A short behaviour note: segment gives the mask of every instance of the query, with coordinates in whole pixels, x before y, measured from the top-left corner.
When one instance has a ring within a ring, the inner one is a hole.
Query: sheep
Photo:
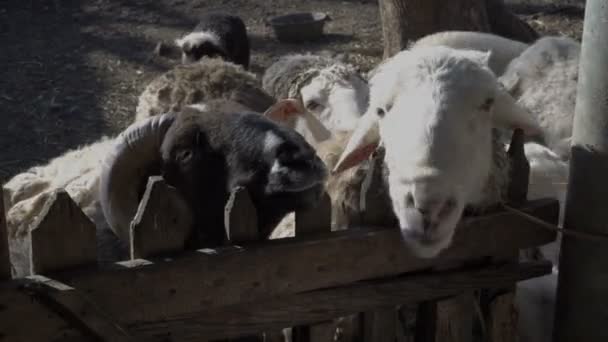
[[[570,38],[553,36],[540,38],[510,63],[500,80],[508,91],[516,98],[519,104],[531,112],[540,125],[544,144],[556,153],[564,160],[569,160],[570,146],[577,89],[578,71],[580,51],[580,43]]]
[[[496,76],[489,68],[490,52],[455,49],[443,46],[413,48],[400,52],[381,65],[370,81],[370,102],[366,113],[361,117],[333,171],[339,173],[366,160],[382,140],[385,151],[384,160],[388,174],[387,185],[393,211],[398,220],[405,244],[418,256],[431,258],[449,246],[456,226],[465,208],[480,211],[493,206],[503,201],[508,183],[509,162],[505,150],[493,125],[509,128],[521,128],[529,134],[537,133],[539,126],[500,85]]]
[[[146,179],[141,173],[162,172],[167,182],[175,187],[188,204],[194,218],[195,234],[192,238],[194,242],[215,245],[223,243],[226,237],[223,227],[224,221],[224,207],[231,189],[238,185],[246,187],[257,210],[258,227],[263,238],[268,237],[274,227],[289,212],[315,205],[323,192],[323,183],[327,175],[327,170],[310,145],[296,132],[280,125],[257,113],[224,113],[216,111],[202,111],[192,107],[187,107],[178,113],[168,113],[146,119],[132,125],[117,138],[112,151],[108,154],[101,172],[100,189],[101,206],[109,225],[119,238],[127,241],[130,222],[137,209],[139,196]]]
[[[367,82],[357,71],[354,66],[344,63],[336,58],[310,54],[290,54],[281,57],[265,70],[262,80],[262,87],[269,94],[279,100],[291,100],[294,105],[307,115],[300,117],[291,116],[288,125],[304,136],[306,140],[314,146],[324,140],[329,138],[331,132],[349,131],[353,129],[356,123],[366,108],[369,90]],[[316,117],[328,129],[319,131],[319,127],[312,127],[311,123],[315,121],[312,117]]]
[[[512,60],[520,55],[529,45],[525,43],[506,38],[501,36],[489,33],[470,31],[441,31],[423,37],[411,44],[409,48],[414,48],[426,46],[436,46],[441,45],[453,48],[492,52],[489,62],[490,69],[497,75],[502,75],[508,65]]]
[[[6,220],[10,244],[9,244],[14,276],[21,277],[29,274],[29,245],[26,238],[36,221],[42,208],[55,190],[63,188],[72,198],[85,214],[97,227],[99,259],[101,263],[115,261],[126,256],[125,247],[115,240],[109,232],[103,216],[98,198],[99,177],[102,163],[102,157],[110,151],[112,144],[112,138],[104,136],[97,141],[68,151],[61,155],[50,160],[46,165],[36,166],[12,177],[3,187]]]
[[[170,111],[178,111],[185,105],[200,103],[213,99],[222,99],[231,100],[231,103],[237,102],[243,105],[240,109],[246,108],[256,112],[263,112],[275,103],[275,99],[262,90],[260,83],[256,76],[236,64],[217,58],[202,57],[197,63],[179,65],[153,80],[139,96],[134,123],[145,118]]]
[[[221,110],[239,105],[226,100],[218,99],[201,104],[185,107],[182,111],[152,117],[133,124],[115,138],[105,137],[96,142],[68,152],[52,160],[47,165],[35,167],[12,178],[3,188],[14,272],[17,277],[29,274],[29,252],[26,237],[45,203],[56,189],[64,188],[98,229],[98,260],[101,264],[125,259],[127,255],[128,229],[149,175],[163,174],[169,184],[176,186],[186,200],[191,200],[192,210],[206,227],[223,227],[223,209],[228,191],[236,185],[247,187],[258,210],[259,221],[263,234],[267,235],[285,213],[314,204],[322,192],[322,184],[327,172],[321,161],[314,155],[314,151],[297,133],[276,124],[257,113],[247,112],[242,114]],[[197,241],[202,236],[193,236],[193,243],[218,244],[218,229],[210,231],[208,241]],[[190,183],[204,186],[206,192],[189,188]],[[204,167],[200,165],[202,156],[207,158]],[[186,177],[190,172],[198,177]],[[210,145],[203,145],[206,138]],[[116,209],[116,205],[126,206]]]
[[[248,69],[250,62],[250,45],[246,27],[242,19],[237,16],[223,13],[208,13],[203,15],[201,19],[192,32],[182,37],[175,40],[175,44],[182,50],[182,63],[184,64],[196,62],[204,56],[213,57],[219,57]]]

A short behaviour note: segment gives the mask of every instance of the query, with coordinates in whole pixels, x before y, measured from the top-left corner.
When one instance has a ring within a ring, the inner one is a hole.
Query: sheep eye
[[[480,107],[481,110],[484,111],[489,111],[491,108],[494,102],[494,100],[493,98],[489,98],[484,101],[484,102]]]
[[[177,160],[182,163],[185,163],[191,160],[193,154],[191,150],[183,150],[176,153],[176,160]]]
[[[314,101],[309,101],[306,105],[306,109],[310,111],[314,111],[320,108],[321,106],[318,102]]]
[[[377,115],[380,117],[384,117],[385,113],[385,110],[381,108],[377,108],[376,111]]]

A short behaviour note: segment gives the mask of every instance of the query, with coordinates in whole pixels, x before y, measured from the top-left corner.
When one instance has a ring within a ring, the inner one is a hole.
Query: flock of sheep
[[[96,142],[71,151],[13,177],[3,187],[14,276],[24,276],[30,272],[26,236],[48,197],[55,189],[64,188],[98,228],[100,263],[124,258],[130,223],[136,212],[149,175],[161,175],[178,190],[192,215],[193,229],[187,245],[196,248],[221,244],[226,238],[223,226],[224,206],[233,187],[241,185],[248,189],[258,213],[259,226],[264,239],[293,235],[293,211],[314,206],[326,190],[332,199],[332,229],[337,230],[358,224],[364,207],[359,200],[369,173],[378,163],[382,214],[401,229],[404,246],[420,257],[432,258],[449,246],[457,224],[465,210],[481,211],[505,200],[510,165],[506,153],[510,129],[523,128],[528,139],[524,149],[531,165],[529,197],[558,197],[563,204],[568,167],[580,44],[566,37],[545,37],[530,45],[485,33],[456,31],[440,32],[421,39],[364,75],[338,58],[309,54],[285,54],[267,68],[262,78],[248,71],[250,50],[246,27],[238,17],[221,14],[206,15],[193,32],[175,41],[182,51],[182,63],[149,83],[139,98],[134,122],[116,137],[104,137]],[[556,273],[549,276],[520,283],[518,294],[522,341],[550,340]],[[559,241],[542,250],[556,265]]]

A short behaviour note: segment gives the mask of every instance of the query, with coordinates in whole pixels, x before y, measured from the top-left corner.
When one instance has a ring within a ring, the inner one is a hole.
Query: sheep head
[[[192,63],[200,60],[203,56],[207,56],[211,58],[221,58],[225,60],[227,59],[228,54],[223,46],[219,37],[215,33],[204,31],[197,32],[193,32],[181,38],[176,39],[175,43],[182,51],[182,64]]]
[[[143,186],[150,175],[161,173],[167,182],[177,189],[194,218],[196,238],[210,244],[221,243],[225,237],[223,226],[224,207],[230,192],[236,186],[244,186],[249,192],[258,213],[258,222],[262,235],[267,235],[283,216],[294,210],[314,206],[321,197],[327,172],[323,163],[300,135],[256,113],[228,113],[211,110],[216,105],[205,108],[201,106],[187,107],[178,113],[168,113],[146,119],[133,124],[117,137],[114,150],[109,155],[102,171],[100,186],[102,208],[110,226],[121,239],[128,241],[130,222],[136,213]]]
[[[520,127],[530,132],[537,129],[536,123],[499,85],[495,76],[488,67],[490,53],[467,50],[458,50],[439,46],[413,49],[400,52],[382,65],[370,81],[371,88],[369,108],[358,124],[333,172],[339,172],[357,164],[369,157],[381,140],[386,150],[385,161],[389,172],[388,183],[393,210],[398,219],[404,240],[414,253],[422,257],[433,257],[449,245],[458,222],[466,206],[484,201],[484,189],[490,178],[493,158],[492,143],[492,129],[494,125],[512,128]]]

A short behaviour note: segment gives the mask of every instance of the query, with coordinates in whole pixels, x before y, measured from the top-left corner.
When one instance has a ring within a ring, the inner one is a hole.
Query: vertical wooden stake
[[[53,192],[42,209],[39,217],[34,223],[34,227],[30,233],[30,265],[32,274],[40,274],[88,264],[96,264],[96,230],[95,226],[72,199],[65,190],[60,189]]]
[[[130,254],[132,259],[146,258],[156,254],[179,251],[183,250],[185,242],[191,231],[193,222],[192,214],[187,204],[178,193],[176,189],[168,185],[161,176],[153,176],[148,179],[148,184],[130,228]]]
[[[507,196],[510,203],[514,205],[521,205],[526,202],[527,198],[530,169],[529,161],[526,158],[524,150],[524,132],[520,129],[514,130],[508,152],[508,156],[510,161],[510,168],[508,192]]]

